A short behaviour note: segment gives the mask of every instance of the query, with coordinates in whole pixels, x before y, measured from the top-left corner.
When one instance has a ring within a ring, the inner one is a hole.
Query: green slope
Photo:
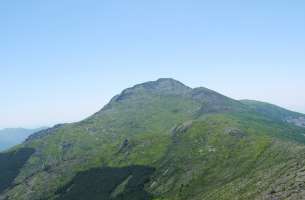
[[[302,118],[301,114],[293,114],[277,117],[278,107],[263,106],[259,103],[237,101],[205,88],[190,88],[172,79],[160,79],[156,81],[144,83],[125,90],[121,94],[116,96],[102,109],[89,118],[77,123],[58,125],[52,128],[36,133],[18,148],[30,148],[36,150],[18,170],[18,175],[8,181],[7,187],[1,191],[0,198],[15,199],[91,199],[128,199],[132,200],[143,199],[197,200],[202,199],[216,200],[223,199],[295,199],[305,191],[301,182],[305,180],[303,173],[305,150],[305,129],[289,120],[285,117]]]

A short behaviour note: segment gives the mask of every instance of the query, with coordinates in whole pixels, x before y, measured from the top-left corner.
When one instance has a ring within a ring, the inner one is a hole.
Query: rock
[[[229,135],[240,139],[245,137],[246,135],[243,131],[237,128],[227,128],[224,130],[225,134],[228,134]]]

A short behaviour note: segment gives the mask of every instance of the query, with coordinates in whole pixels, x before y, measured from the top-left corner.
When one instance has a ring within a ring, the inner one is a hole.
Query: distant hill
[[[280,107],[269,103],[252,100],[241,100],[242,103],[246,104],[255,111],[258,112],[268,118],[276,120],[283,121],[294,124],[298,126],[305,127],[305,118],[304,114],[299,113],[290,111],[286,109]]]
[[[302,121],[305,116],[270,104],[254,101],[238,101],[203,87],[191,88],[173,79],[160,79],[156,81],[146,82],[124,90],[99,111],[85,120],[75,123],[57,125],[51,128],[37,132],[16,148],[4,153],[0,153],[0,199],[12,200],[142,200],[285,200],[305,199],[305,129]]]
[[[0,129],[0,151],[6,150],[7,149],[13,146],[21,143],[29,136],[34,133],[42,130],[46,128],[44,127],[36,129],[13,128]]]

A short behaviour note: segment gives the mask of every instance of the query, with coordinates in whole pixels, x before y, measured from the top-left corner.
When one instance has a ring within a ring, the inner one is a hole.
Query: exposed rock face
[[[225,131],[225,133],[237,138],[242,139],[240,138],[246,137],[247,134],[246,134],[241,130],[237,128],[226,128]]]
[[[121,145],[118,152],[120,153],[127,152],[131,147],[131,145],[128,139],[125,139]]]
[[[283,174],[270,186],[269,191],[264,197],[264,199],[269,200],[301,200],[305,199],[305,164],[303,160],[301,164],[299,161],[295,160],[287,163],[285,163],[289,166]]]
[[[288,118],[286,121],[289,123],[291,123],[297,126],[304,127],[305,127],[305,117],[299,117],[297,118]]]

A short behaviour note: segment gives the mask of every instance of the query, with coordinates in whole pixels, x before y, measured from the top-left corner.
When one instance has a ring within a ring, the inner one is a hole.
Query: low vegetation
[[[192,89],[173,79],[161,79],[157,81],[141,84],[125,90],[121,94],[116,96],[101,110],[89,118],[77,123],[59,125],[33,135],[17,149],[30,148],[36,151],[19,167],[20,171],[9,179],[1,195],[9,200],[47,199],[58,200],[75,199],[138,200],[189,200],[276,199],[296,199],[305,192],[304,158],[305,154],[305,128],[292,122],[305,116],[268,104],[249,101],[237,101],[205,88]]]

